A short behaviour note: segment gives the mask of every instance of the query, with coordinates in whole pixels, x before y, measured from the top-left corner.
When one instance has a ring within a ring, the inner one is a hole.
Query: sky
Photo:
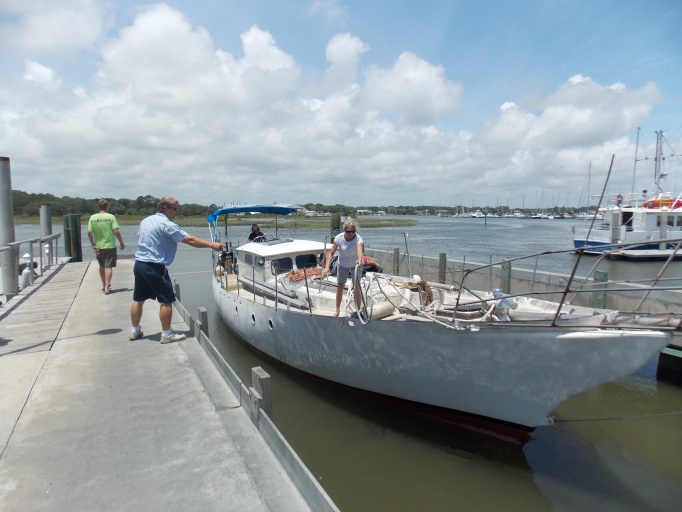
[[[28,192],[87,198],[175,197],[182,203],[214,204],[257,203],[315,203],[359,206],[418,205],[546,208],[584,205],[586,194],[614,194],[653,189],[656,132],[663,131],[663,190],[682,192],[682,165],[682,3],[677,0],[479,0],[370,0],[170,0],[158,3],[119,0],[0,0],[0,156],[10,157],[12,189]]]

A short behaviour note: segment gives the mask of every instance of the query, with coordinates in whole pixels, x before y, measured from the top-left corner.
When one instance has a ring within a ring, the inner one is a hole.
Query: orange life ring
[[[655,198],[645,202],[642,206],[649,209],[658,209],[664,207],[670,208],[673,203],[673,198]],[[679,205],[682,206],[682,203]]]

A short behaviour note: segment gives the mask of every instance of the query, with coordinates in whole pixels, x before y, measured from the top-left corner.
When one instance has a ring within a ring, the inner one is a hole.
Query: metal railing
[[[6,251],[16,248],[16,267],[19,268],[21,259],[27,259],[27,264],[33,266],[32,264],[35,260],[34,255],[34,246],[38,243],[38,272],[39,276],[43,275],[45,269],[49,269],[51,265],[58,263],[59,247],[59,240],[63,233],[57,233],[55,234],[12,242],[4,246],[0,247],[0,252]],[[28,244],[28,258],[21,257],[22,251],[21,249],[23,244]],[[30,284],[34,283],[34,272],[30,272]]]

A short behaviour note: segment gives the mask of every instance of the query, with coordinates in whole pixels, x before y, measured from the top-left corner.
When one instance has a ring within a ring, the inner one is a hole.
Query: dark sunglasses
[[[353,234],[357,232],[354,230],[345,230],[345,233],[349,233]]]

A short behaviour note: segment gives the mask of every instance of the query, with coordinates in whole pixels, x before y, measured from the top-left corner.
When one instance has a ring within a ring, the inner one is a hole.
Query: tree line
[[[69,214],[90,215],[98,211],[98,202],[100,198],[88,199],[66,196],[60,197],[43,193],[35,194],[17,190],[12,191],[14,215],[26,217],[39,216],[40,208],[43,203],[51,205],[53,216],[61,216]],[[390,215],[433,215],[439,213],[452,215],[464,210],[461,206],[448,207],[428,205],[416,206],[349,206],[341,204],[327,205],[319,203],[307,203],[300,205],[311,211],[318,212],[356,215],[357,210],[364,210],[373,214],[384,212]],[[160,199],[151,195],[139,196],[135,199],[125,199],[105,198],[109,203],[111,213],[117,216],[144,216],[153,214]],[[203,205],[193,203],[183,204],[179,215],[189,217],[204,217],[219,207],[215,204]],[[503,208],[489,208],[491,215]],[[524,209],[524,213],[531,210]],[[470,207],[474,209],[479,207]]]
[[[39,215],[41,205],[50,204],[53,216],[61,216],[69,214],[90,215],[99,211],[98,202],[101,198],[89,199],[68,196],[58,197],[51,194],[33,194],[13,189],[12,194],[14,215],[28,217]],[[109,203],[111,213],[117,216],[144,216],[153,214],[160,199],[150,195],[140,196],[135,199],[125,199],[105,198]],[[182,216],[206,216],[218,207],[214,204],[206,206],[191,203],[182,205]]]

